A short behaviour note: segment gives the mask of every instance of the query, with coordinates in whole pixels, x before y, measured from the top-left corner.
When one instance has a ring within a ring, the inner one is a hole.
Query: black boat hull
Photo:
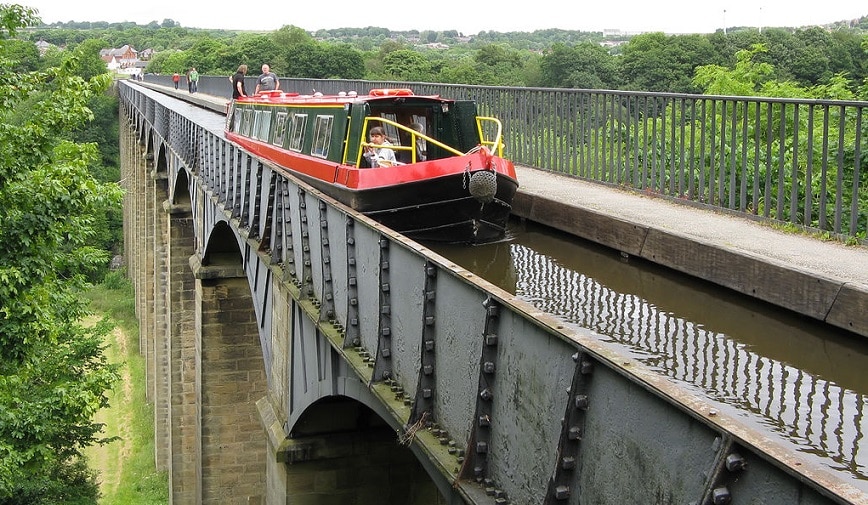
[[[463,173],[393,186],[363,190],[351,190],[312,179],[307,181],[320,190],[344,204],[372,218],[387,227],[418,241],[425,242],[466,243],[471,244],[492,242],[503,238],[511,211],[511,203],[519,185],[516,180],[502,174],[495,174],[496,190],[492,189],[493,196],[480,198],[472,195],[469,186],[470,173]]]

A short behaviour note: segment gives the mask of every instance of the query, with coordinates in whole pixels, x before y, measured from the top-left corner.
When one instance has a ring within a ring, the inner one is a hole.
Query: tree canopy
[[[79,50],[66,52],[60,66],[22,72],[9,38],[36,20],[32,9],[0,4],[0,204],[4,211],[0,215],[0,503],[94,503],[99,488],[80,456],[82,448],[103,441],[100,424],[93,421],[94,414],[108,402],[106,393],[117,378],[116,368],[106,362],[102,342],[107,326],[85,327],[81,319],[89,313],[79,292],[87,286],[87,276],[106,262],[106,252],[89,245],[96,217],[121,200],[118,186],[95,181],[89,167],[100,162],[97,145],[72,142],[73,132],[94,118],[87,104],[91,97],[105,93],[112,79],[105,71],[94,73],[88,63],[92,55]]]

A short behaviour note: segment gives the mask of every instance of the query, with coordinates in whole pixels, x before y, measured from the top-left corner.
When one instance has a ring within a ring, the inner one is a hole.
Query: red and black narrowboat
[[[518,187],[514,164],[503,157],[502,125],[496,118],[478,116],[475,102],[414,94],[410,89],[376,89],[363,96],[352,92],[333,95],[288,93],[271,91],[235,100],[230,104],[226,125],[226,137],[253,153],[268,159],[319,190],[348,206],[415,240],[460,243],[482,243],[498,240],[504,236],[513,198]],[[392,166],[371,167],[366,152],[377,146],[370,141],[370,129],[381,127],[390,141],[395,160]]]

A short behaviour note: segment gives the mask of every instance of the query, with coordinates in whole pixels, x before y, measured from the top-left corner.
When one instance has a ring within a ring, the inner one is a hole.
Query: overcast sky
[[[185,27],[271,31],[290,24],[309,31],[325,28],[362,27],[374,26],[400,30],[456,30],[466,35],[487,31],[528,31],[551,28],[591,31],[614,29],[626,32],[709,33],[727,26],[807,26],[868,16],[868,5],[861,0],[830,0],[806,2],[794,2],[790,0],[734,0],[712,1],[682,0],[623,0],[587,2],[587,6],[563,0],[497,1],[449,0],[390,2],[382,0],[372,2],[340,0],[309,2],[294,0],[253,1],[231,9],[225,4],[178,0],[111,1],[37,0],[25,1],[7,0],[3,3],[16,3],[35,8],[46,23],[76,21],[134,22],[141,25],[170,18]],[[568,3],[573,5],[568,8],[560,7]]]

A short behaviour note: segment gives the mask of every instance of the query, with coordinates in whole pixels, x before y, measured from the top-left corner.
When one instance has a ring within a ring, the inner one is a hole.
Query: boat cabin
[[[468,100],[447,100],[436,95],[428,96],[414,95],[411,90],[376,89],[363,96],[350,93],[326,96],[320,94],[302,95],[277,91],[265,93],[234,101],[227,116],[226,131],[283,149],[351,167],[368,168],[368,159],[362,154],[369,143],[369,130],[376,126],[382,127],[398,161],[405,164],[415,163],[462,155],[480,145],[485,145],[493,151],[502,149],[500,124],[495,118],[478,118],[475,102]]]

